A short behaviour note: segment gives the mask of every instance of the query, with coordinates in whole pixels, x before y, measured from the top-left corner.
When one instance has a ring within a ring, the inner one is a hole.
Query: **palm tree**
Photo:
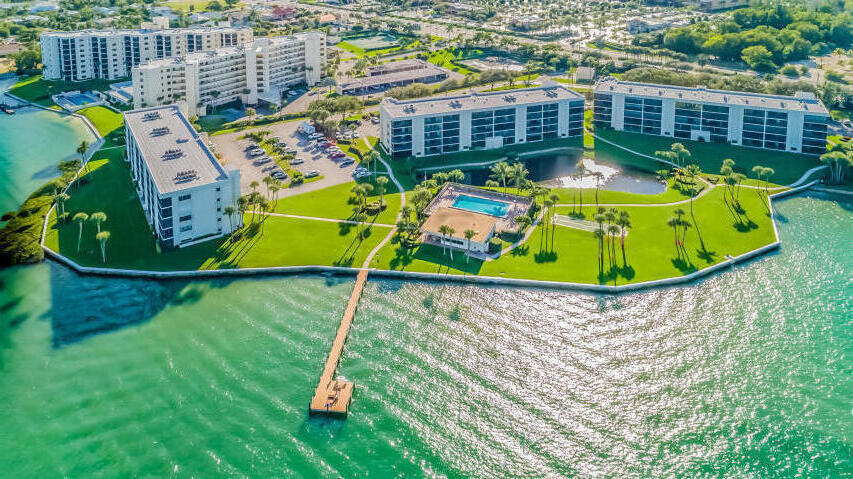
[[[517,231],[519,234],[526,228],[532,224],[532,220],[529,216],[525,215],[521,215],[517,217],[516,216],[515,221],[517,225]]]
[[[444,255],[446,251],[446,245],[444,240],[446,235],[451,235],[452,233],[452,229],[450,226],[446,225],[440,225],[438,229],[440,234],[441,234],[442,244],[442,250]]]
[[[234,228],[233,227],[233,216],[236,211],[236,209],[233,205],[229,205],[224,208],[224,212],[228,219],[229,223],[229,233],[233,232]]]
[[[554,204],[552,200],[546,198],[543,202],[543,206],[545,210],[543,213],[543,219],[542,223],[543,229],[543,237],[546,241],[546,247],[547,249],[548,230],[550,221],[550,213],[551,209]],[[541,248],[541,240],[540,242],[540,250]],[[553,225],[550,226],[553,227]]]
[[[81,161],[86,167],[86,171],[88,171],[88,166],[86,161],[85,154],[89,148],[89,144],[87,140],[83,140],[79,145],[75,151],[81,156]]]
[[[579,177],[579,213],[582,213],[583,201],[582,196],[582,192],[583,188],[582,184],[584,176],[588,171],[583,163],[582,158],[579,162],[577,170],[577,174]]]
[[[591,173],[594,177],[596,181],[595,200],[596,205],[600,204],[599,203],[599,195],[600,183],[602,179],[605,176],[599,171],[595,171]]]
[[[490,178],[492,178],[501,183],[503,188],[504,192],[506,191],[506,185],[507,179],[510,175],[510,165],[507,163],[502,161],[495,164],[490,168],[491,172]]]
[[[464,236],[466,240],[466,263],[470,262],[470,247],[471,239],[477,234],[475,230],[471,229],[466,229],[464,232]]]
[[[559,202],[559,195],[555,193],[551,193],[549,196],[549,200],[552,202],[553,208],[551,214],[552,219],[556,212],[556,206]],[[554,242],[555,226],[551,220],[551,247],[553,251],[554,246]]]
[[[102,255],[102,260],[104,263],[106,262],[105,257],[105,249],[107,241],[109,240],[111,235],[110,232],[105,230],[100,232],[96,235],[96,239],[99,241]]]
[[[515,186],[517,190],[520,190],[523,183],[529,173],[524,164],[520,162],[516,162],[510,169],[510,173],[513,180]]]
[[[101,224],[107,221],[107,215],[102,212],[96,212],[91,214],[89,220],[95,223],[97,227],[97,232],[100,233],[101,231]]]
[[[830,174],[830,182],[834,184],[840,184],[844,177],[845,166],[853,166],[853,153],[846,154],[842,151],[836,149],[835,151],[831,151],[820,156],[820,160],[829,168]]]
[[[610,239],[610,258],[611,266],[616,266],[615,253],[615,238],[621,233],[621,229],[618,225],[614,224],[610,224],[607,229],[608,236]]]
[[[80,212],[75,214],[72,221],[77,222],[79,227],[78,235],[78,239],[77,252],[79,253],[81,247],[83,223],[87,221],[89,217],[85,212]]]
[[[621,211],[618,218],[617,223],[619,225],[620,229],[621,247],[623,259],[623,267],[627,266],[625,246],[625,241],[627,230],[631,227],[630,214],[626,211]]]
[[[384,201],[384,194],[386,190],[386,186],[390,179],[386,176],[381,176],[376,178],[376,182],[377,186],[376,189],[380,196],[380,206]]]
[[[64,214],[65,212],[65,204],[70,198],[71,197],[67,194],[65,193],[61,193],[56,196],[56,201],[59,205],[60,209],[60,214]]]
[[[255,192],[259,186],[259,185],[258,181],[254,180],[249,184],[249,185],[253,192]]]
[[[678,234],[677,229],[680,223],[679,219],[675,217],[670,217],[667,221],[668,226],[673,228],[674,234],[674,242],[677,249],[679,253],[680,258],[680,250],[679,245]]]

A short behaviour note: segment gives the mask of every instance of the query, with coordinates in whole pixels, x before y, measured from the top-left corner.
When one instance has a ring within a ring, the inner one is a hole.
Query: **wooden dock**
[[[335,379],[335,374],[356,310],[368,273],[368,269],[362,269],[358,274],[354,288],[346,308],[319,381],[309,407],[309,415],[319,414],[345,417],[348,413],[354,388],[354,383]]]

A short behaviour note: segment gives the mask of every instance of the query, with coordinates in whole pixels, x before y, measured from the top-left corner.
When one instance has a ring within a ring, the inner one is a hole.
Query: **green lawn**
[[[21,80],[10,88],[11,93],[25,100],[47,107],[53,106],[54,104],[50,97],[52,95],[66,91],[81,90],[106,90],[112,82],[104,80],[92,80],[80,82],[46,81],[42,79],[41,75],[36,75]]]
[[[817,157],[799,154],[742,147],[725,144],[700,142],[624,132],[607,129],[597,128],[596,135],[638,152],[653,156],[655,151],[669,149],[672,143],[679,142],[691,151],[692,157],[700,166],[703,172],[714,174],[718,173],[724,159],[731,158],[736,162],[736,169],[753,178],[752,169],[755,165],[770,166],[776,171],[771,181],[777,184],[786,185],[798,180],[808,169],[821,165]],[[629,158],[635,156],[623,151],[622,156]]]
[[[623,284],[683,275],[722,261],[727,254],[738,255],[770,243],[774,240],[772,225],[766,209],[754,191],[743,191],[740,198],[746,213],[742,225],[735,221],[722,201],[722,189],[718,188],[694,203],[695,217],[699,226],[688,229],[685,247],[688,257],[679,259],[673,240],[673,231],[665,223],[675,209],[671,206],[630,207],[625,209],[630,213],[633,226],[626,240],[627,267],[623,267],[621,253],[617,241],[616,268],[607,267],[600,276],[597,264],[597,241],[590,232],[558,226],[555,231],[553,250],[543,244],[542,228],[538,227],[526,244],[493,262],[466,261],[463,255],[456,253],[453,262],[436,247],[422,246],[412,251],[405,250],[395,243],[390,243],[381,249],[371,264],[375,268],[453,274],[475,274],[491,276],[588,283]],[[586,206],[583,213],[589,218],[593,213],[593,207]],[[706,249],[702,249],[697,231],[701,233]],[[568,215],[570,208],[561,208],[559,213]],[[689,217],[689,205],[682,205],[684,209]]]
[[[357,183],[353,181],[280,199],[276,208],[277,213],[338,219],[351,219],[353,205],[348,202],[351,195],[351,188]],[[371,217],[368,221],[376,223],[394,224],[400,207],[400,193],[387,193],[384,197],[387,207],[375,217]],[[391,192],[395,190],[393,183],[389,182],[386,188]],[[378,201],[379,195],[370,196],[368,201]]]
[[[123,126],[123,119],[122,115],[102,106],[95,106],[76,111],[90,120],[102,136],[106,136]]]
[[[118,149],[98,152],[90,165],[90,172],[85,175],[85,183],[71,190],[67,208],[68,213],[103,211],[109,218],[102,228],[110,231],[112,235],[107,248],[107,267],[159,270],[180,270],[301,265],[305,264],[359,266],[369,252],[384,236],[387,228],[374,227],[362,242],[356,240],[355,226],[317,221],[269,217],[260,231],[253,235],[245,235],[238,241],[232,244],[225,239],[218,239],[182,249],[158,253],[131,182],[128,170]],[[94,237],[96,232],[95,224],[84,224],[82,247],[77,253],[78,224],[57,225],[55,213],[51,217],[46,238],[46,245],[83,265],[102,266],[99,246]],[[246,221],[251,220],[251,214],[246,214]]]

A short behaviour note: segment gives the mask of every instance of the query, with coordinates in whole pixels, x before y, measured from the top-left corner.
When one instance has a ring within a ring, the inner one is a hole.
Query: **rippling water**
[[[369,282],[339,371],[357,385],[352,415],[345,422],[307,417],[306,409],[353,280],[310,277],[204,282],[152,282],[80,277],[54,264],[2,271],[0,313],[14,324],[0,326],[0,475],[11,477],[209,476],[219,474],[254,476],[436,476],[654,477],[669,476],[838,477],[853,474],[853,336],[851,332],[853,206],[814,196],[780,202],[782,251],[691,286],[615,296],[381,280]]]

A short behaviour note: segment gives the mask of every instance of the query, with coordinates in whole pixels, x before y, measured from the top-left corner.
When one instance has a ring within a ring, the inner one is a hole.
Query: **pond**
[[[617,162],[608,156],[598,155],[594,158],[584,158],[580,149],[567,148],[556,153],[526,157],[522,156],[517,160],[523,162],[528,170],[530,179],[545,186],[553,188],[595,188],[597,179],[592,173],[596,172],[601,173],[600,189],[650,195],[663,193],[666,189],[666,184],[658,180],[655,174],[647,169],[633,166],[624,162]],[[483,186],[490,176],[490,165],[462,168],[466,175],[465,181],[473,185]],[[587,172],[582,179],[577,175],[581,160]]]

